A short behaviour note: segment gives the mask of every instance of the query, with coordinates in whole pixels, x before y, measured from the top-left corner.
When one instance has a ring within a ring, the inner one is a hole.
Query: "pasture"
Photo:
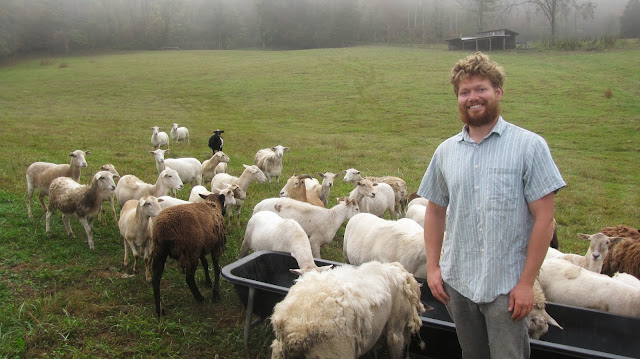
[[[71,220],[76,240],[67,238],[59,211],[53,218],[52,237],[46,238],[44,213],[35,197],[32,203],[34,219],[27,219],[25,169],[34,161],[69,163],[68,153],[76,149],[91,150],[80,182],[86,184],[101,164],[112,163],[121,175],[132,174],[152,184],[158,176],[150,151],[151,125],[168,133],[173,122],[189,128],[191,144],[171,142],[170,157],[194,157],[202,161],[212,156],[206,142],[214,129],[224,129],[224,152],[230,156],[229,172],[237,177],[259,149],[281,144],[292,149],[284,154],[284,172],[279,184],[250,184],[242,214],[242,226],[229,225],[227,247],[221,265],[236,261],[246,225],[254,205],[264,198],[276,197],[290,175],[357,168],[365,175],[392,175],[404,178],[412,192],[416,190],[437,144],[461,130],[455,97],[449,82],[450,69],[466,52],[387,47],[356,47],[300,51],[198,51],[134,52],[57,58],[52,65],[41,66],[39,58],[0,68],[0,125],[1,129],[0,192],[0,357],[185,357],[244,358],[242,336],[245,313],[230,283],[222,280],[222,301],[212,304],[200,269],[195,278],[208,301],[200,305],[194,300],[175,261],[169,260],[162,281],[162,296],[169,314],[160,320],[155,316],[151,286],[145,282],[143,272],[133,276],[123,265],[122,239],[109,213],[108,224],[94,223],[96,250],[88,250],[85,233],[78,221]],[[576,233],[594,233],[603,227],[623,224],[640,227],[640,140],[640,49],[636,48],[598,52],[496,52],[489,55],[507,71],[502,107],[504,119],[544,136],[567,185],[555,198],[561,251],[585,254],[589,243],[578,240]],[[268,323],[251,330],[251,350],[254,357],[269,358],[272,335]],[[343,226],[332,243],[322,249],[322,258],[341,261]],[[338,177],[328,206],[353,188]],[[187,199],[191,188],[188,184],[178,197]]]

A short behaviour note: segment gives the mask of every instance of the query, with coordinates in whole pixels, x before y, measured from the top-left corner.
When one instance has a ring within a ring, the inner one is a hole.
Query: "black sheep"
[[[224,142],[221,136],[221,134],[225,131],[217,129],[213,132],[214,134],[209,138],[208,142],[208,146],[212,149],[214,155],[217,151],[222,151],[223,146],[223,142]]]

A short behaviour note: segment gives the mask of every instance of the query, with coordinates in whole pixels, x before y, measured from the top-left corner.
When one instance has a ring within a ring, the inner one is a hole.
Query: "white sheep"
[[[69,177],[78,183],[81,175],[81,169],[87,167],[85,156],[90,154],[90,151],[76,150],[68,154],[71,158],[70,164],[57,164],[46,162],[35,162],[29,165],[26,171],[27,197],[27,204],[28,218],[32,218],[31,205],[31,200],[35,189],[38,189],[40,202],[44,211],[47,211],[47,207],[44,201],[44,197],[48,195],[51,182],[58,177]]]
[[[114,191],[116,187],[115,183],[113,179],[113,174],[107,171],[99,171],[94,175],[90,185],[82,185],[68,177],[58,177],[52,181],[49,190],[50,203],[46,215],[46,235],[50,235],[51,216],[59,209],[62,214],[62,218],[66,231],[70,238],[75,238],[69,222],[69,217],[76,218],[80,221],[84,228],[87,236],[87,242],[90,249],[95,249],[93,241],[93,221],[102,208],[103,198]]]
[[[595,273],[560,258],[549,258],[544,260],[539,275],[540,283],[548,301],[580,307],[593,309],[640,318],[640,288],[635,288],[627,284],[603,274]]]
[[[583,256],[571,253],[562,254],[558,257],[581,267],[596,273],[601,273],[605,256],[606,258],[610,243],[615,243],[624,238],[620,237],[609,237],[602,233],[598,233],[590,235],[588,234],[578,233],[577,235],[580,239],[591,242],[589,248],[586,254]]]
[[[312,189],[307,189],[306,181],[312,178],[308,174],[298,175],[293,174],[287,181],[287,182],[280,192],[280,197],[286,197],[305,202],[321,207],[325,207],[317,192]]]
[[[308,235],[314,259],[315,258],[320,258],[320,246],[331,242],[344,221],[348,220],[359,212],[358,204],[354,201],[346,198],[339,198],[337,205],[329,209],[320,207],[307,203],[288,198],[268,198],[260,202],[254,207],[253,214],[263,211],[269,211],[274,212],[283,218],[288,218],[296,220],[302,227]]]
[[[395,203],[394,210],[402,218],[406,212],[408,197],[408,189],[405,181],[399,177],[393,176],[385,176],[379,177],[367,176],[363,179],[367,179],[375,183],[385,183],[391,186],[393,190]],[[341,171],[346,174],[343,179],[344,182],[351,182],[355,184],[362,179],[361,172],[351,167],[350,169]]]
[[[320,199],[323,203],[325,207],[328,205],[328,200],[331,188],[333,187],[335,176],[336,178],[337,174],[330,172],[318,172],[317,174],[323,178],[321,185],[316,179],[304,181],[307,188],[315,191],[318,195]]]
[[[395,195],[391,186],[385,183],[374,183],[367,179],[363,179],[356,183],[356,188],[350,192],[349,197],[356,200],[362,213],[371,213],[382,218],[388,210],[391,219],[396,219],[397,217],[395,209]]]
[[[115,193],[109,193],[107,198],[103,198],[103,202],[109,202],[111,210],[112,216],[117,226],[118,222],[118,219],[115,208]],[[120,176],[115,167],[111,164],[105,164],[100,167],[98,171],[107,171],[111,172],[114,176],[114,181],[119,180]],[[106,225],[107,220],[106,219],[106,212],[103,204],[101,211],[98,215],[98,221],[102,218],[102,222]]]
[[[185,127],[180,127],[179,128],[178,123],[173,123],[170,132],[171,139],[175,142],[183,141],[186,140],[188,144],[190,144],[189,133],[188,129]]]
[[[156,197],[167,195],[168,191],[171,189],[179,190],[183,188],[183,184],[177,172],[170,168],[168,168],[160,173],[155,184],[148,184],[133,175],[124,175],[118,182],[115,193],[118,204],[122,207],[127,200],[134,199],[139,199],[147,195],[152,195]]]
[[[409,202],[407,208],[409,208],[414,205],[421,205],[425,207],[427,206],[429,202],[426,198],[420,197],[416,197]]]
[[[152,146],[156,149],[160,148],[162,146],[167,146],[167,149],[169,149],[169,137],[166,132],[159,131],[160,127],[156,126],[151,127],[152,130],[151,141]]]
[[[546,311],[546,303],[547,301],[538,278],[534,280],[533,292],[534,296],[533,310],[529,313],[528,331],[529,337],[533,339],[539,339],[543,334],[547,333],[550,324],[562,329],[555,319],[550,316]]]
[[[425,206],[421,204],[412,204],[414,205],[409,205],[406,214],[406,218],[411,219],[418,223],[420,226],[424,226],[424,223],[426,211],[426,206]]]
[[[156,217],[163,208],[161,206],[163,199],[152,196],[145,196],[137,200],[130,200],[125,203],[120,212],[120,219],[118,223],[119,230],[123,239],[124,253],[124,259],[123,263],[125,267],[129,265],[129,249],[134,257],[133,272],[137,274],[138,266],[138,259],[141,253],[145,262],[145,278],[149,283],[151,280],[151,269],[150,256],[151,248],[150,243],[152,224],[152,218]]]
[[[190,157],[180,158],[166,158],[163,156],[171,150],[167,150],[158,149],[148,152],[153,155],[158,173],[162,172],[166,168],[174,169],[178,173],[183,184],[200,185],[202,184],[202,165],[200,161],[195,158]]]
[[[192,203],[193,202],[183,200],[172,196],[166,195],[158,197],[158,201],[162,200],[159,204],[162,209],[184,204]]]
[[[386,220],[369,213],[361,213],[352,217],[347,223],[344,234],[343,251],[345,262],[356,265],[374,260],[387,263],[398,262],[403,265],[406,270],[420,278],[427,278],[426,261],[426,253],[424,241],[424,229],[412,220],[406,219],[399,221]]]
[[[266,211],[262,211],[254,214],[248,221],[239,256],[242,257],[246,256],[250,250],[257,251],[263,250],[287,252],[291,254],[297,261],[299,268],[295,273],[302,274],[311,270],[325,270],[331,268],[331,266],[318,267],[315,263],[311,250],[309,239],[303,228],[294,219],[285,219],[272,212]]]
[[[296,281],[282,301],[275,306],[271,321],[276,338],[272,343],[272,359],[297,358],[358,358],[373,348],[379,340],[386,341],[391,358],[400,359],[411,334],[417,334],[422,323],[419,315],[426,309],[420,300],[420,288],[415,278],[397,263],[388,263],[370,262],[357,267],[345,265],[334,269],[320,272],[312,271],[305,274]]]
[[[640,288],[640,279],[639,279],[632,275],[627,273],[621,272],[617,272],[611,277],[614,279],[622,282],[636,288]]]
[[[263,172],[255,165],[249,166],[243,163],[244,170],[240,177],[236,177],[225,173],[216,174],[211,181],[211,188],[222,188],[228,184],[233,185],[238,185],[241,190],[246,193],[249,186],[252,182],[264,183],[267,179]],[[242,199],[234,192],[236,195],[236,202],[235,206],[236,208],[235,215],[239,226],[240,222],[240,214],[244,199]],[[230,221],[231,221],[235,211],[230,210],[228,216]]]
[[[230,162],[230,158],[223,151],[218,151],[209,159],[202,162],[201,173],[202,171],[202,180],[204,184],[210,183],[213,177],[218,173],[226,173],[226,163]],[[224,164],[224,169],[220,166]]]
[[[278,145],[273,147],[259,150],[256,154],[254,159],[255,163],[264,173],[269,183],[271,183],[272,176],[273,178],[274,176],[279,184],[279,178],[282,172],[283,165],[282,163],[284,152],[289,150],[289,147],[285,147]]]

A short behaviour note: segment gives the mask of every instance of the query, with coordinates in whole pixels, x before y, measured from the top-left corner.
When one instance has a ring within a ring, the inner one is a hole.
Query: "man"
[[[418,194],[430,200],[425,214],[424,233],[427,256],[427,282],[435,298],[444,303],[454,321],[464,358],[529,358],[530,351],[526,317],[533,308],[533,285],[551,240],[555,192],[566,185],[554,163],[547,145],[542,137],[507,122],[500,115],[500,101],[503,94],[504,70],[479,52],[459,61],[452,70],[451,81],[458,100],[459,110],[464,126],[462,132],[446,140],[437,148],[421,183]],[[445,222],[447,235],[443,245]],[[445,254],[440,260],[441,248]]]

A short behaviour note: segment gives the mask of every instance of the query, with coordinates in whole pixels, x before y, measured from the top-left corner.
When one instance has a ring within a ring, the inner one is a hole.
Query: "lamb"
[[[151,236],[152,218],[156,217],[162,209],[161,204],[164,200],[153,196],[145,196],[138,200],[130,200],[125,203],[120,212],[120,218],[118,225],[123,240],[124,252],[124,259],[123,263],[125,267],[129,265],[129,248],[134,256],[133,272],[137,273],[138,258],[142,253],[145,263],[145,278],[149,283],[151,280],[151,270],[150,253],[151,249],[149,245]]]
[[[110,202],[111,212],[115,223],[118,224],[118,220],[115,208],[115,193],[110,193],[107,198],[103,198],[103,202]],[[100,167],[98,171],[107,171],[111,172],[114,176],[114,181],[119,180],[120,176],[112,164],[105,164]],[[106,219],[106,212],[103,205],[100,212],[98,215],[98,220],[102,219],[102,223],[106,225],[107,220]]]
[[[156,126],[151,127],[152,130],[151,141],[152,146],[156,149],[160,148],[162,146],[167,146],[167,149],[169,149],[169,138],[166,132],[159,131],[160,127]]]
[[[214,302],[220,299],[219,280],[221,270],[219,260],[225,249],[227,240],[224,222],[224,195],[213,194],[206,197],[204,203],[193,203],[167,208],[161,211],[154,220],[152,236],[152,283],[156,313],[159,317],[165,314],[160,301],[160,282],[164,269],[167,256],[177,260],[186,273],[186,281],[195,299],[203,303],[204,299],[197,287],[194,276],[200,260],[204,269],[207,286],[211,284],[206,254],[211,253],[215,278],[212,294]]]
[[[226,168],[223,169],[218,166],[221,164],[225,164],[230,162],[230,158],[222,151],[218,151],[209,159],[202,162],[201,170],[202,174],[202,180],[204,184],[210,183],[213,177],[218,173],[226,173]]]
[[[384,216],[385,212],[389,211],[391,219],[396,219],[397,217],[395,210],[394,192],[390,185],[383,183],[372,183],[369,179],[364,179],[356,182],[356,188],[350,193],[349,197],[358,201],[358,204],[362,212],[371,213],[380,217]]]
[[[29,165],[26,171],[27,195],[27,204],[28,218],[32,218],[31,205],[31,200],[35,189],[38,189],[40,202],[44,211],[48,210],[43,198],[49,194],[49,187],[52,181],[59,177],[69,177],[78,183],[81,175],[81,169],[87,167],[85,156],[90,154],[90,151],[76,150],[68,154],[71,158],[70,164],[57,164],[45,162],[35,162]]]
[[[306,174],[298,176],[294,174],[294,175],[290,177],[285,185],[280,192],[280,197],[288,197],[300,201],[310,203],[317,206],[324,208],[324,204],[319,197],[317,192],[311,189],[307,189],[306,185],[305,183],[307,179],[312,178]]]
[[[640,288],[635,288],[603,274],[595,273],[560,258],[550,258],[544,260],[539,274],[540,283],[548,301],[564,304],[610,312],[612,313],[640,318]]]
[[[577,233],[578,237],[583,240],[591,242],[587,252],[584,256],[568,253],[560,255],[559,257],[581,267],[596,273],[601,273],[604,259],[607,255],[610,243],[615,243],[622,239],[622,237],[609,237],[601,233],[597,233],[592,235]]]
[[[338,198],[338,204],[330,209],[322,208],[305,202],[301,202],[290,198],[268,198],[260,202],[254,207],[253,214],[263,211],[269,211],[274,212],[283,218],[288,218],[296,220],[302,227],[309,238],[312,252],[314,258],[320,258],[320,246],[331,242],[344,221],[348,220],[359,212],[359,207],[355,201],[347,198]]]
[[[272,176],[273,178],[274,176],[279,184],[279,178],[282,172],[283,165],[282,163],[284,152],[289,150],[289,147],[285,147],[278,145],[273,147],[259,150],[255,155],[254,162],[264,173],[269,183],[271,183]]]
[[[386,263],[399,262],[407,271],[420,278],[427,278],[426,255],[424,240],[424,230],[412,220],[406,219],[402,221],[391,221],[383,219],[369,213],[361,213],[352,217],[348,222],[344,233],[343,252],[345,262],[357,265],[374,260]]]
[[[344,266],[321,272],[308,272],[297,280],[283,300],[275,306],[271,321],[276,339],[271,343],[272,359],[295,358],[358,358],[373,348],[379,339],[387,342],[391,359],[401,359],[404,347],[411,334],[418,334],[421,324],[419,315],[426,309],[420,300],[420,288],[415,278],[397,263],[390,263],[369,262],[358,267]]]
[[[313,189],[318,195],[320,199],[323,203],[325,207],[328,205],[328,200],[331,188],[333,187],[334,181],[337,174],[330,172],[318,172],[317,174],[323,178],[322,183],[318,183],[315,179],[304,182],[308,189]]]
[[[201,185],[202,181],[202,165],[198,159],[189,157],[181,158],[164,158],[165,153],[170,152],[168,150],[157,149],[153,151],[149,151],[154,157],[155,162],[158,173],[162,172],[165,168],[171,168],[177,171],[183,184],[190,183],[192,186],[197,185]]]
[[[221,136],[222,135],[220,134],[225,132],[223,130],[215,129],[217,130],[213,131],[213,135],[209,138],[208,143],[208,147],[212,149],[214,155],[217,151],[222,151],[224,143],[224,141]]]
[[[529,337],[537,340],[543,335],[548,332],[549,324],[553,325],[561,329],[563,329],[554,318],[551,317],[546,311],[546,299],[539,280],[536,278],[534,282],[533,290],[534,296],[534,303],[532,311],[528,315],[529,320],[528,329]]]
[[[272,212],[266,211],[254,213],[247,225],[239,256],[242,257],[246,256],[250,250],[256,251],[261,250],[280,251],[290,253],[296,260],[300,270],[291,270],[295,273],[300,275],[312,270],[325,270],[331,268],[331,266],[318,267],[315,263],[312,254],[309,240],[303,228],[294,219],[284,219]]]
[[[185,139],[189,145],[190,143],[189,136],[189,132],[187,128],[185,127],[178,127],[178,123],[173,123],[170,132],[171,139],[175,142],[184,141]]]
[[[174,189],[179,190],[183,188],[183,184],[177,172],[171,168],[167,168],[160,173],[155,184],[148,184],[133,175],[124,175],[118,182],[115,193],[118,204],[122,207],[127,200],[134,199],[139,199],[147,195],[151,195],[158,197],[166,195],[170,189]]]
[[[376,177],[368,176],[364,178],[376,183],[385,183],[391,186],[393,190],[395,203],[394,208],[395,212],[400,214],[401,218],[405,215],[407,207],[408,197],[408,189],[405,181],[399,177],[391,176]],[[351,182],[355,184],[362,179],[360,172],[353,168],[342,171],[345,175],[343,179],[344,182]]]
[[[211,182],[211,188],[222,188],[228,184],[233,185],[237,185],[245,194],[251,182],[265,183],[266,178],[264,174],[255,164],[250,166],[243,164],[245,169],[239,178],[225,173],[220,173],[214,176]],[[244,199],[240,199],[240,197],[236,195],[236,209],[235,213],[238,225],[240,224],[240,214]],[[229,211],[229,220],[231,221],[234,211]]]
[[[62,213],[62,218],[66,231],[70,238],[75,238],[69,222],[69,217],[77,218],[84,227],[87,237],[87,242],[90,249],[95,249],[93,241],[93,221],[100,211],[102,206],[103,198],[114,191],[116,187],[115,183],[113,179],[113,174],[107,171],[99,171],[94,175],[90,185],[82,185],[68,177],[59,177],[53,180],[49,188],[50,200],[49,206],[46,215],[46,235],[50,235],[51,216],[59,209]]]

